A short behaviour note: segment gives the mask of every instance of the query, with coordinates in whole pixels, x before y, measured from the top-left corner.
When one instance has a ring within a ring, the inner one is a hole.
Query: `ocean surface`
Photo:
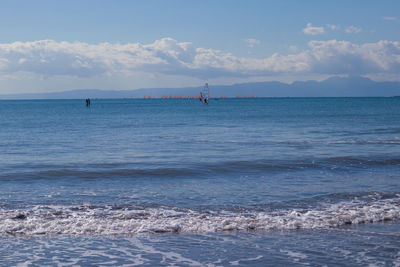
[[[87,108],[84,100],[64,100],[0,101],[0,266],[77,266],[114,266],[118,265],[173,266],[285,266],[300,265],[323,266],[400,266],[400,98],[253,98],[211,100],[208,106],[194,99],[130,99],[108,100],[92,99],[91,106]]]

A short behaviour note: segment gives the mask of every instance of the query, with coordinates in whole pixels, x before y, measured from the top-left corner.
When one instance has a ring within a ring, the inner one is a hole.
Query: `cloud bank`
[[[0,76],[22,73],[32,73],[46,77],[61,75],[83,78],[116,74],[124,74],[128,75],[138,72],[156,73],[168,75],[179,75],[204,79],[223,77],[243,77],[270,76],[284,74],[354,74],[361,75],[400,74],[400,42],[388,41],[381,41],[374,43],[356,44],[346,41],[331,40],[327,41],[309,41],[307,49],[293,54],[285,55],[275,54],[265,58],[251,58],[239,57],[218,50],[196,47],[191,42],[179,42],[171,38],[164,38],[149,44],[132,43],[126,44],[112,44],[108,43],[92,44],[80,42],[58,42],[51,40],[45,40],[29,42],[0,43]]]

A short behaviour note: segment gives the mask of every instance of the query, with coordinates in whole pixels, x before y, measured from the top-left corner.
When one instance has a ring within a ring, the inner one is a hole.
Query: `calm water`
[[[265,266],[302,264],[319,265],[357,265],[400,266],[400,98],[268,98],[264,99],[240,99],[212,100],[208,107],[196,100],[93,100],[90,108],[81,100],[0,101],[0,265],[127,265],[192,265],[221,266],[238,265]]]

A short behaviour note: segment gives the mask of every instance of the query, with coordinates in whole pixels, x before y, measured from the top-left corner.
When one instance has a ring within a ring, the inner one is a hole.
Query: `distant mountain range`
[[[219,97],[223,95],[227,97],[246,96],[253,95],[257,97],[357,97],[380,96],[388,97],[393,96],[400,96],[400,82],[376,82],[367,78],[359,77],[332,77],[322,81],[297,81],[291,84],[276,82],[267,82],[245,83],[230,85],[223,85],[219,86],[209,85],[211,97]],[[146,96],[156,97],[182,95],[198,95],[203,86],[199,87],[179,88],[152,88],[132,90],[99,90],[95,89],[75,90],[59,92],[20,94],[7,94],[0,95],[0,99],[71,99],[94,98],[142,98]]]

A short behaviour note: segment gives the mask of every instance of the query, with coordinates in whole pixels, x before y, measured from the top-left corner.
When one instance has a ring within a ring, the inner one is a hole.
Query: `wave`
[[[400,140],[398,139],[374,139],[369,140],[367,139],[348,139],[346,140],[336,140],[330,141],[332,140],[324,141],[290,141],[278,142],[279,145],[286,145],[292,147],[309,147],[325,145],[347,145],[345,144],[354,145],[400,145]]]
[[[397,140],[351,140],[337,141],[325,142],[328,144],[335,144],[339,145],[346,144],[350,144],[369,145],[400,145],[400,140],[396,139]]]
[[[289,160],[251,160],[221,161],[214,163],[183,163],[171,164],[171,167],[155,164],[141,169],[140,166],[129,163],[117,163],[113,164],[107,163],[101,164],[54,166],[47,165],[29,166],[11,166],[3,168],[5,170],[0,175],[0,180],[13,180],[54,179],[62,177],[91,179],[104,178],[117,178],[164,177],[190,177],[206,175],[214,175],[230,173],[242,173],[292,171],[320,169],[321,170],[345,170],[349,168],[361,168],[393,166],[396,167],[400,166],[400,158],[396,157],[387,157],[337,156],[339,157],[297,159]],[[13,170],[8,173],[7,170]]]
[[[0,175],[0,180],[22,180],[29,179],[27,180],[42,179],[52,179],[61,177],[82,178],[87,179],[110,178],[118,178],[129,177],[129,178],[154,176],[159,177],[169,177],[190,176],[198,174],[199,171],[183,168],[150,168],[146,169],[126,168],[121,166],[114,169],[104,169],[100,167],[97,169],[82,167],[70,167],[66,168],[60,167],[52,167],[48,170],[43,170],[19,172],[4,173]]]
[[[201,233],[235,231],[267,231],[280,230],[321,229],[361,224],[400,220],[400,195],[397,193],[396,197],[388,199],[360,200],[345,201],[333,204],[326,203],[318,208],[280,210],[267,212],[245,211],[236,212],[228,211],[197,211],[172,207],[140,208],[119,207],[107,206],[99,207],[87,205],[75,206],[35,206],[23,209],[10,209],[0,208],[0,236],[30,236],[79,235],[132,235],[144,233],[150,234],[159,233]]]
[[[354,164],[358,165],[379,166],[396,165],[400,165],[400,158],[394,157],[396,158],[381,158],[361,157],[344,156],[340,157],[332,157],[321,160],[320,163],[325,163],[338,164],[346,166],[353,166]]]

